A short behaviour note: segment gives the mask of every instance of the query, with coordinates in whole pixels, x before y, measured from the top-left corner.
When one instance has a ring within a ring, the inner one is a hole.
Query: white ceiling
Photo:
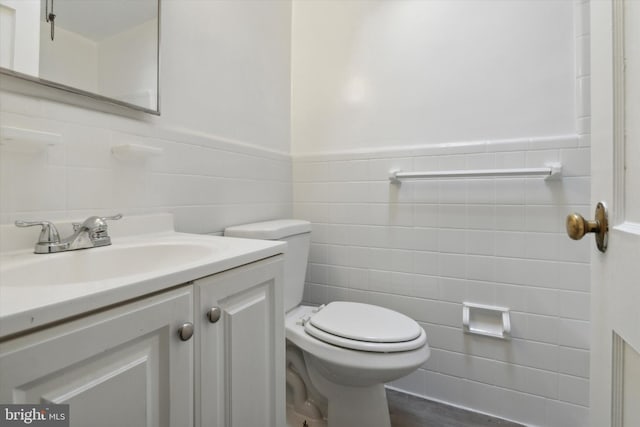
[[[82,35],[95,41],[99,41],[127,29],[157,17],[158,13],[158,0],[53,0],[54,13],[56,14],[55,22],[56,26]],[[42,16],[44,20],[45,0],[42,0]],[[52,0],[48,0],[50,6]]]

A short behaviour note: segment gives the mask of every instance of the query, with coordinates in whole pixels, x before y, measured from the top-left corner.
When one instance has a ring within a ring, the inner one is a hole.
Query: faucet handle
[[[106,221],[111,220],[119,220],[124,216],[120,213],[112,216],[100,217],[93,217],[95,228],[94,230],[96,238],[101,237],[108,237],[106,233],[107,231],[107,226]],[[85,225],[89,221],[92,219],[85,220]]]
[[[120,213],[113,216],[100,217],[94,216],[87,218],[83,223],[77,222],[73,222],[72,225],[74,231],[78,231],[81,227],[94,228],[100,230],[106,229],[106,220],[119,220],[124,216]]]
[[[14,224],[18,227],[22,227],[41,226],[42,228],[38,241],[38,243],[59,243],[60,239],[59,234],[54,224],[48,221],[25,221],[17,220]]]
[[[81,224],[73,223],[74,230],[76,233],[83,229],[87,231],[91,239],[95,246],[111,245],[111,240],[108,234],[106,221],[111,220],[117,220],[122,218],[122,214],[116,214],[118,215],[104,217],[92,216],[88,218]]]

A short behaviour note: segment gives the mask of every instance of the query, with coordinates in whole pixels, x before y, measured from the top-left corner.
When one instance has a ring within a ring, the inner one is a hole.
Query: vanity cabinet
[[[194,338],[182,340],[177,333],[184,324],[193,322],[193,290],[191,286],[185,286],[85,316],[20,337],[0,343],[0,403],[70,404],[70,425],[78,427],[94,427],[109,426],[130,427],[153,426],[182,427],[193,425]]]
[[[16,338],[0,341],[0,403],[69,404],[71,427],[252,427],[281,427],[285,425],[285,348],[282,285],[282,255],[276,255],[128,302],[71,319]]]
[[[16,338],[0,341],[0,403],[69,404],[71,427],[251,427],[281,427],[285,425],[285,366],[284,317],[282,291],[282,254],[212,275],[145,297],[71,319]]]
[[[195,407],[197,427],[281,427],[285,425],[285,358],[284,315],[282,289],[282,256],[276,256],[268,259],[194,281],[196,297],[196,370]]]

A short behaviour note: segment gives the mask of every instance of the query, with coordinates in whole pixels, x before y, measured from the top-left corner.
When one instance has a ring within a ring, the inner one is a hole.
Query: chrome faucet
[[[20,227],[41,226],[42,228],[38,241],[35,246],[34,253],[39,254],[53,253],[111,245],[111,239],[108,233],[107,220],[118,220],[122,218],[122,214],[117,214],[116,216],[104,217],[91,216],[81,223],[73,223],[74,234],[62,240],[54,224],[48,221],[36,221],[32,222],[22,221],[15,221],[15,226]]]

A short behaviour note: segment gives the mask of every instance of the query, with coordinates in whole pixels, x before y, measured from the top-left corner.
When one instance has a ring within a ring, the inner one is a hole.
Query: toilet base
[[[327,427],[327,421],[323,419],[316,419],[310,418],[306,416],[295,411],[292,405],[287,405],[286,411],[286,415],[287,427]]]
[[[311,380],[319,391],[328,398],[328,410],[327,419],[329,427],[352,427],[356,426],[377,427],[391,427],[388,406],[384,384],[380,383],[363,387],[342,385],[331,381],[318,372],[314,363],[306,365]]]
[[[367,387],[347,387],[337,386],[343,390],[335,390],[336,394],[329,400],[328,411],[328,425],[331,427],[351,427],[356,426],[379,427],[391,427],[385,390],[383,383],[378,385]]]

